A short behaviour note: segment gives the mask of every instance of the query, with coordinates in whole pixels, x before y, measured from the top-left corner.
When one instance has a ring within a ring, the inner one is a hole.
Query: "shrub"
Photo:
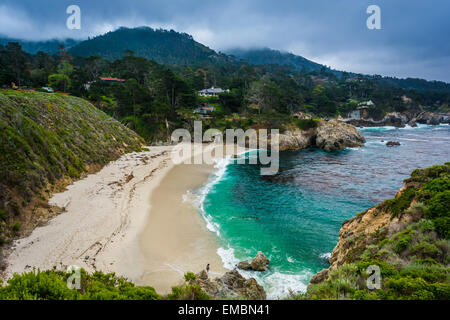
[[[406,249],[411,241],[414,231],[408,229],[399,233],[398,232],[397,239],[398,239],[395,247],[395,251],[398,253],[401,252]]]
[[[6,287],[0,287],[0,300],[71,300],[79,299],[86,300],[159,300],[161,298],[152,287],[144,286],[137,286],[123,278],[115,276],[113,273],[107,274],[96,272],[91,275],[81,269],[81,290],[68,289],[66,282],[70,274],[60,271],[46,271],[34,270],[31,272],[20,274],[15,274],[7,283]]]
[[[450,190],[445,190],[447,191],[437,193],[429,200],[427,208],[425,210],[426,217],[431,218],[445,217],[449,217],[450,215],[450,205],[449,207],[450,199]]]
[[[297,127],[302,130],[307,130],[312,128],[316,128],[318,125],[319,121],[315,119],[297,119],[295,122]]]
[[[172,287],[172,293],[171,293],[166,297],[170,300],[209,300],[210,298],[207,294],[203,292],[199,286],[195,284],[187,284],[189,285],[176,286]]]
[[[13,232],[18,232],[20,229],[20,222],[17,222],[13,224],[12,229]]]
[[[187,272],[187,274],[186,272],[184,276],[185,280],[186,281],[194,280],[196,279],[196,275],[192,272]]]
[[[407,188],[397,197],[393,199],[387,200],[382,204],[383,207],[391,212],[393,218],[398,216],[406,210],[410,205],[412,200],[415,195],[416,191],[414,188]]]
[[[7,221],[8,216],[5,210],[4,209],[0,209],[0,220]]]

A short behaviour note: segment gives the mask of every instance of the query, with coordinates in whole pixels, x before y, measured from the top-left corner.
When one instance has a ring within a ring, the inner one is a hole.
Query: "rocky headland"
[[[316,127],[303,130],[297,128],[285,131],[284,133],[278,135],[279,141],[279,151],[294,150],[299,150],[311,147],[316,147],[328,152],[344,149],[350,147],[360,147],[364,145],[365,139],[359,130],[354,126],[338,120],[333,119],[328,121],[320,120]]]
[[[322,299],[450,299],[450,286],[448,279],[450,244],[450,234],[449,229],[450,209],[448,205],[450,200],[450,162],[425,169],[415,169],[393,199],[387,200],[361,213],[349,220],[343,222],[339,235],[339,240],[329,259],[330,266],[313,276],[304,297]],[[378,285],[374,285],[373,270],[380,270]]]

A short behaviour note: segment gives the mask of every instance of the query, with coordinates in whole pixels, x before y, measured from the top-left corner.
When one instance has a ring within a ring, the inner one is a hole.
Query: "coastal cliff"
[[[355,217],[343,223],[339,235],[339,240],[329,259],[330,267],[314,275],[303,298],[316,299],[450,299],[449,266],[450,240],[450,162],[425,169],[415,169],[393,199],[387,200],[378,205],[360,213]],[[367,284],[371,273],[368,266],[377,266],[381,271],[379,289],[369,290]]]

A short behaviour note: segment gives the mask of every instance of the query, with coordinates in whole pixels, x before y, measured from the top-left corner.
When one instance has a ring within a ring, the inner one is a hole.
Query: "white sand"
[[[170,154],[172,147],[151,147],[150,151],[126,154],[116,161],[110,163],[100,171],[70,185],[66,191],[53,195],[49,203],[65,208],[65,212],[54,218],[46,225],[35,229],[29,236],[14,242],[14,250],[8,258],[8,266],[5,273],[7,279],[14,273],[29,271],[34,267],[44,270],[55,267],[59,270],[65,270],[72,265],[81,267],[90,272],[97,270],[105,272],[114,272],[131,280],[140,285],[151,285],[160,293],[168,293],[172,285],[180,284],[186,271],[198,272],[210,262],[212,274],[224,273],[223,263],[217,253],[218,244],[214,234],[207,230],[205,223],[198,212],[189,201],[183,201],[183,197],[187,192],[204,184],[214,169],[212,165],[173,165]]]
[[[46,225],[35,229],[28,237],[15,241],[13,251],[8,258],[8,266],[5,274],[8,278],[15,272],[21,273],[35,267],[45,270],[55,267],[65,270],[68,265],[76,265],[89,271],[98,270],[106,272],[115,272],[132,280],[138,279],[143,273],[144,260],[139,247],[139,234],[145,226],[150,207],[151,193],[165,175],[173,166],[170,156],[171,147],[151,147],[149,152],[130,153],[107,165],[100,171],[70,185],[65,192],[54,195],[49,202],[60,207],[65,207],[66,211],[53,219]]]

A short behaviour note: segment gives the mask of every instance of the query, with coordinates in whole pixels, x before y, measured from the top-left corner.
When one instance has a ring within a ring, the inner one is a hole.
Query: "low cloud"
[[[450,19],[446,16],[450,10],[450,1],[436,0],[431,3],[421,0],[379,0],[375,1],[319,0],[285,0],[273,1],[251,0],[206,1],[160,0],[145,1],[133,0],[121,1],[117,0],[103,1],[71,0],[44,0],[40,1],[28,0],[21,1],[3,0],[0,9],[0,33],[13,37],[32,39],[66,38],[84,38],[105,33],[121,26],[133,27],[145,25],[158,28],[173,29],[191,34],[198,41],[214,49],[222,51],[237,47],[269,47],[294,53],[335,68],[351,71],[404,77],[408,76],[450,81],[450,43],[447,38],[450,27]],[[80,5],[82,12],[82,30],[68,30],[65,26],[67,15],[64,10],[71,4]],[[382,30],[367,30],[366,25],[366,7],[371,4],[380,5],[382,18]]]

